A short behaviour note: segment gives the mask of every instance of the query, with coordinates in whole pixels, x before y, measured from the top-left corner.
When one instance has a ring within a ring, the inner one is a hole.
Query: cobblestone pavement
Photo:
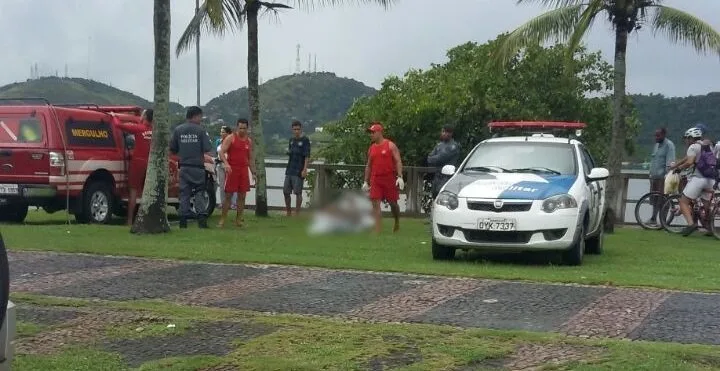
[[[378,321],[443,324],[468,327],[558,332],[585,338],[606,337],[720,345],[720,295],[714,294],[590,286],[533,283],[335,270],[268,265],[234,265],[37,252],[10,252],[11,292],[23,292],[68,297],[115,300],[162,299],[183,304],[272,312],[330,316]],[[74,320],[87,321],[82,315]]]

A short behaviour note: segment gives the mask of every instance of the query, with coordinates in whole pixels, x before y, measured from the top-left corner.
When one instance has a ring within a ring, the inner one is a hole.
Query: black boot
[[[198,222],[198,227],[202,229],[206,229],[208,228],[207,217],[199,217]]]
[[[186,229],[187,227],[187,218],[185,217],[181,217],[179,223],[179,228],[182,229]]]

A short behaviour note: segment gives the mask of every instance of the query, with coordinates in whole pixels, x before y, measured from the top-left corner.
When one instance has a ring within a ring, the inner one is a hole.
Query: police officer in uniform
[[[437,168],[437,171],[434,176],[432,183],[432,196],[434,200],[437,196],[441,188],[450,177],[439,173],[443,166],[448,165],[454,165],[456,166],[460,159],[460,147],[454,139],[453,136],[453,128],[446,124],[442,129],[439,142],[428,156],[427,161],[428,166]]]
[[[186,122],[180,125],[174,130],[170,143],[170,151],[179,157],[179,174],[180,228],[187,228],[187,219],[191,215],[190,206],[190,199],[194,196],[199,228],[207,228],[207,205],[202,193],[205,188],[206,177],[204,163],[204,155],[212,150],[208,133],[201,124],[203,112],[198,106],[192,106],[187,109],[186,116]]]

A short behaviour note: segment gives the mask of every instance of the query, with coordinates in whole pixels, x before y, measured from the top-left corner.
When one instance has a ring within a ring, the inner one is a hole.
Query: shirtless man
[[[363,191],[369,191],[369,196],[372,202],[375,225],[375,232],[379,233],[382,229],[382,220],[381,203],[384,199],[389,203],[394,220],[393,232],[397,232],[399,228],[399,190],[404,189],[404,182],[402,176],[402,163],[398,147],[391,141],[384,138],[382,124],[374,121],[368,129],[372,143],[368,151],[368,160],[365,169]]]

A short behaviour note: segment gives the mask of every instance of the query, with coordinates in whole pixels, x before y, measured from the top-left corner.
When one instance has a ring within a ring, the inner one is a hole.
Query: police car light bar
[[[579,137],[586,126],[586,123],[575,122],[543,121],[497,121],[488,123],[488,127],[491,133],[495,132],[510,131],[519,131],[525,133],[540,133],[567,132],[574,131],[575,136]]]

